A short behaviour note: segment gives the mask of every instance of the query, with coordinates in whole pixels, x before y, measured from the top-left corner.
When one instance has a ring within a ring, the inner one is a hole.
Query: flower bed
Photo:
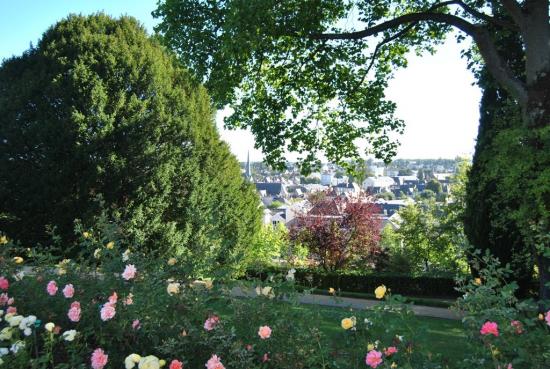
[[[97,259],[80,262],[65,260],[52,269],[50,262],[36,260],[33,275],[21,276],[20,269],[26,263],[5,252],[1,257],[0,294],[0,359],[4,368],[139,368],[205,368],[209,369],[238,368],[465,368],[546,368],[550,362],[550,311],[540,316],[532,302],[519,302],[513,297],[514,285],[502,285],[488,272],[479,280],[460,281],[465,295],[456,305],[466,313],[464,320],[470,340],[462,359],[452,362],[444,355],[436,355],[422,339],[424,329],[402,296],[390,294],[384,285],[372,292],[384,302],[368,311],[349,311],[346,316],[333,322],[334,327],[339,330],[337,342],[325,335],[319,327],[321,316],[317,309],[296,309],[298,293],[291,273],[274,277],[269,281],[258,281],[257,298],[233,299],[222,280],[196,282],[186,272],[186,267],[173,258],[154,260],[136,252],[119,249],[117,244],[106,243]]]

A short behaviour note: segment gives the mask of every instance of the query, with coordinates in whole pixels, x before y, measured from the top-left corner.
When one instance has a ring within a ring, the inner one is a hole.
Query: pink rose
[[[108,300],[109,304],[113,304],[112,305],[116,304],[118,300],[118,296],[116,292],[112,292],[114,293],[110,296]]]
[[[8,299],[7,302],[8,305],[13,305],[14,301],[14,298],[12,297]]]
[[[72,322],[79,322],[80,318],[81,310],[80,303],[76,301],[72,303],[67,315]]]
[[[116,312],[115,305],[110,303],[105,303],[101,309],[100,314],[102,320],[105,321],[112,319],[116,314]]]
[[[548,326],[550,326],[550,310],[548,310],[545,315],[545,319],[547,323]]]
[[[47,293],[51,296],[52,296],[56,295],[58,288],[58,287],[55,281],[51,280],[47,285]]]
[[[62,291],[65,298],[71,298],[74,296],[74,292],[75,292],[74,288],[72,284],[67,284],[63,289],[63,291]]]
[[[266,362],[270,360],[269,359],[268,353],[264,353],[263,357],[262,358],[262,362]]]
[[[521,322],[517,320],[513,320],[512,322],[511,320],[511,326],[515,329],[515,333],[518,334],[522,334],[523,332],[523,326]]]
[[[270,338],[272,331],[270,327],[268,326],[261,326],[259,329],[258,334],[260,337],[260,338],[265,340],[266,339]]]
[[[375,368],[382,363],[382,353],[378,351],[374,350],[372,350],[367,353],[366,358],[366,364],[370,366],[371,368]]]
[[[499,336],[498,325],[497,323],[488,321],[484,323],[480,331],[481,334],[484,335],[489,335],[491,334],[497,337]]]
[[[212,356],[207,362],[205,366],[208,369],[225,369],[224,365],[221,363],[220,358],[216,355],[212,355]]]
[[[393,346],[391,346],[384,350],[385,357],[386,356],[390,356],[398,352],[397,348]]]
[[[137,319],[133,321],[132,323],[132,327],[135,331],[136,330],[140,328],[140,321]]]
[[[208,331],[210,331],[214,329],[219,322],[219,317],[215,315],[211,315],[205,322],[204,325],[204,329]]]
[[[17,308],[12,306],[11,306],[7,308],[6,313],[7,314],[17,314]]]
[[[108,361],[108,357],[101,348],[97,348],[93,353],[91,357],[91,364],[93,369],[103,369],[105,365],[106,365]]]
[[[130,280],[134,278],[137,271],[136,267],[134,265],[130,264],[131,265],[126,265],[124,272],[122,273],[122,277],[126,280]]]
[[[9,288],[9,283],[8,279],[2,276],[1,278],[0,276],[0,289],[5,291],[6,290]]]
[[[169,366],[169,369],[182,369],[183,367],[183,363],[180,361],[173,359]]]
[[[6,305],[10,298],[9,297],[7,293],[4,293],[0,294],[0,306],[2,306]]]

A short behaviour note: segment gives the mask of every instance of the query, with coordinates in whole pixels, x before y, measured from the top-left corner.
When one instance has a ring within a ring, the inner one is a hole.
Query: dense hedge
[[[455,282],[453,277],[449,276],[412,276],[403,274],[387,273],[358,274],[356,273],[328,273],[321,270],[307,269],[298,269],[295,274],[295,281],[300,285],[313,287],[323,289],[333,288],[348,292],[355,292],[372,294],[375,288],[382,284],[390,288],[392,292],[408,296],[441,297],[441,298],[456,297],[461,296],[455,289]],[[270,274],[287,273],[288,269],[271,267],[260,270],[248,270],[246,276],[249,278],[256,278],[265,279]]]

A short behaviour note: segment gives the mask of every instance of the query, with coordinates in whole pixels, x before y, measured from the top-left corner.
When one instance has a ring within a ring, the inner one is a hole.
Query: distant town
[[[263,162],[241,162],[241,169],[244,177],[255,185],[264,207],[263,223],[275,226],[282,225],[289,227],[296,215],[306,213],[311,207],[308,199],[311,194],[323,191],[339,196],[355,197],[362,193],[367,195],[378,207],[383,226],[390,225],[394,228],[399,228],[399,209],[421,199],[432,199],[437,202],[450,202],[451,183],[459,162],[464,161],[463,157],[454,159],[397,159],[387,166],[383,162],[370,159],[363,162],[360,174],[349,175],[345,169],[337,165],[329,163],[323,164],[321,171],[305,176],[301,175],[298,167],[292,163],[288,163],[285,172],[278,172],[271,169]]]

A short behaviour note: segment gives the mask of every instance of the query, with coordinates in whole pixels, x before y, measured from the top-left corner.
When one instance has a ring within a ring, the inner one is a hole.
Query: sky
[[[405,133],[398,138],[401,144],[396,158],[453,158],[457,156],[469,156],[473,154],[479,118],[478,110],[481,93],[477,87],[473,86],[474,78],[466,68],[466,61],[460,58],[460,48],[451,36],[445,43],[438,47],[436,54],[419,57],[410,54],[408,68],[397,71],[387,90],[387,96],[397,104],[397,116],[406,122]],[[90,14],[101,11],[113,16],[128,15],[135,16],[151,33],[157,21],[150,14],[156,7],[156,0],[0,0],[0,59],[22,54],[29,46],[31,42],[35,44],[45,30],[59,20],[71,13]],[[251,161],[260,161],[263,157],[260,151],[254,149],[254,139],[248,131],[228,131],[223,128],[222,119],[225,112],[220,111],[216,120],[222,138],[229,143],[233,152],[240,161],[245,161],[249,150]],[[295,158],[291,155],[287,159],[292,160]]]

